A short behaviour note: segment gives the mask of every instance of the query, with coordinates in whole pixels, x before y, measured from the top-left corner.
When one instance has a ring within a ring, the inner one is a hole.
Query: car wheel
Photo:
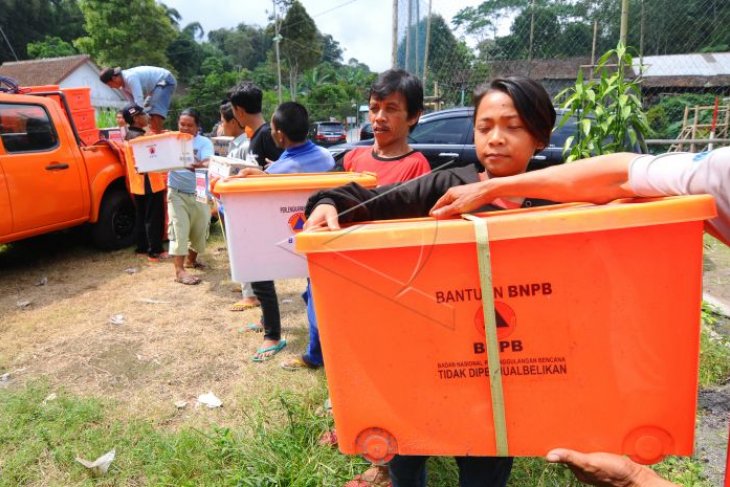
[[[135,210],[133,202],[127,192],[119,189],[113,189],[104,196],[100,210],[98,222],[92,226],[91,235],[93,244],[101,249],[113,250],[131,246],[134,240],[135,218]]]

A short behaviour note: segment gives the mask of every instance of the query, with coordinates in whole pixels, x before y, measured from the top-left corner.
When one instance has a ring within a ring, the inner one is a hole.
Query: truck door
[[[46,107],[41,104],[23,103],[0,103],[0,168],[9,199],[12,218],[11,232],[14,233],[86,219],[85,192],[82,187],[84,173],[81,166],[83,162],[67,141],[59,136]]]

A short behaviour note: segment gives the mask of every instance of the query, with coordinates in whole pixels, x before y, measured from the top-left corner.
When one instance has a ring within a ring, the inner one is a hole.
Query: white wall
[[[98,78],[98,72],[93,67],[89,61],[80,66],[60,83],[61,88],[91,87],[91,102],[93,107],[97,109],[104,108],[112,108],[116,109],[121,108],[126,104],[125,98],[115,90],[110,88],[101,82]]]

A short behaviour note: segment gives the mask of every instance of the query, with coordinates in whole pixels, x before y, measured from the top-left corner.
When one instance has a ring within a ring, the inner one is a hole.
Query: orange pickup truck
[[[0,244],[84,224],[90,224],[92,240],[96,246],[106,249],[115,249],[132,245],[134,236],[135,216],[134,206],[125,186],[125,165],[109,145],[84,145],[70,116],[63,92],[48,94],[20,94],[0,89]]]

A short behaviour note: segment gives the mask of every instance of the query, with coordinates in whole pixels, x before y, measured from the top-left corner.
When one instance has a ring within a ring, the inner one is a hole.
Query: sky
[[[355,58],[369,66],[372,71],[378,72],[388,69],[390,65],[392,30],[392,0],[300,0],[321,33],[331,35],[338,42],[343,50],[343,61],[347,62],[351,58]],[[268,22],[267,18],[273,7],[271,0],[220,0],[216,2],[209,2],[198,0],[160,0],[166,5],[177,10],[182,16],[181,27],[196,21],[201,24],[207,36],[207,32],[221,28],[231,28],[241,23],[265,26]],[[462,7],[479,5],[484,0],[431,0],[431,8],[433,13],[441,14],[450,26],[451,19]],[[426,12],[428,8],[428,0],[421,0],[422,11]]]

